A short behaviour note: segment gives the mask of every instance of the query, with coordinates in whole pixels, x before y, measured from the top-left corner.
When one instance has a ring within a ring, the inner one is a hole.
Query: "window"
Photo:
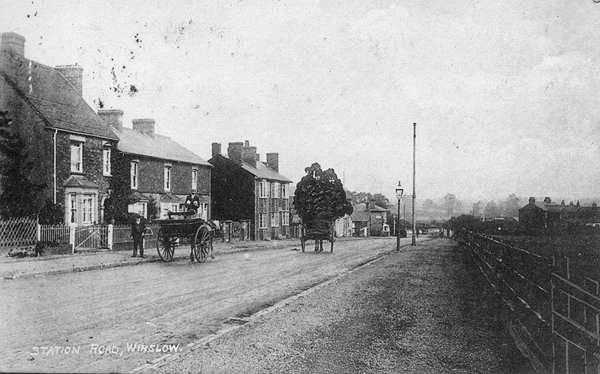
[[[71,194],[69,199],[70,213],[69,222],[72,223],[77,223],[77,195],[73,194]]]
[[[137,189],[138,187],[138,163],[134,161],[135,162],[131,162],[131,167],[130,171],[131,179],[131,188],[133,189]]]
[[[111,149],[108,145],[103,148],[103,175],[106,176],[111,176]]]
[[[171,166],[169,165],[165,165],[164,170],[164,189],[167,193],[168,192],[171,190]]]
[[[289,199],[285,198],[282,201],[282,210],[284,211],[288,211],[289,209]]]
[[[140,215],[145,218],[147,218],[147,203],[145,202],[135,202],[137,203],[129,204],[128,207],[128,212],[131,213],[136,213]]]
[[[279,225],[279,213],[277,212],[272,212],[271,215],[271,227],[278,227]]]
[[[288,189],[289,185],[285,184],[281,184],[281,197],[284,198],[288,198]]]
[[[277,182],[273,182],[272,184],[271,182],[271,197],[276,198],[280,198],[281,196],[280,185],[281,184]]]
[[[83,172],[83,142],[71,142],[71,172],[76,172],[80,173]]]
[[[259,184],[259,197],[262,198],[268,198],[269,196],[269,182],[265,181],[261,181]]]
[[[85,224],[92,224],[93,222],[93,195],[85,194],[82,199],[82,223]]]
[[[282,226],[289,226],[289,212],[282,212]]]
[[[197,184],[198,170],[196,169],[192,169],[192,190],[197,190]]]
[[[259,228],[262,229],[266,228],[267,226],[266,220],[267,216],[267,214],[265,213],[259,213]]]

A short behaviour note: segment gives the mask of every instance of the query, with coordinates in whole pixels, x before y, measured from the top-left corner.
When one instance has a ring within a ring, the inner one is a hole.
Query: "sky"
[[[600,197],[600,78],[600,5],[591,0],[473,1],[412,0],[234,1],[151,1],[3,0],[0,13],[0,32],[13,31],[26,37],[25,56],[46,65],[78,64],[83,66],[83,96],[94,110],[99,106],[124,110],[124,125],[130,127],[133,118],[155,118],[157,133],[173,139],[207,160],[211,157],[211,143],[220,142],[224,153],[229,142],[249,141],[265,161],[266,153],[279,152],[280,173],[297,183],[312,163],[334,169],[348,190],[381,193],[395,201],[394,189],[401,179],[406,194],[413,194],[413,123],[416,123],[416,199],[438,198],[452,192],[458,200],[504,199],[513,193],[523,198],[548,196],[575,199]]]

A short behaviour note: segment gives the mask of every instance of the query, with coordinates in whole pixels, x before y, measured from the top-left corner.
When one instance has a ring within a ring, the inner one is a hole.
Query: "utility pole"
[[[412,206],[412,221],[413,225],[412,236],[412,241],[411,245],[416,247],[416,237],[415,239],[416,232],[415,209],[416,191],[415,193],[416,161],[416,123],[413,123],[413,183]]]

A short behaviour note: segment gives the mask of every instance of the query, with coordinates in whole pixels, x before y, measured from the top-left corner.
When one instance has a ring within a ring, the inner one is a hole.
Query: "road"
[[[0,337],[0,349],[4,354],[0,359],[0,371],[119,372],[127,371],[162,356],[163,352],[139,352],[136,347],[149,345],[180,347],[223,328],[230,317],[247,315],[326,280],[395,249],[395,238],[361,239],[337,242],[334,253],[300,252],[297,246],[274,250],[263,250],[222,255],[203,264],[191,263],[183,259],[169,263],[156,263],[47,277],[43,278],[0,282]],[[177,249],[176,256],[184,257],[190,249]],[[127,350],[137,343],[133,353]],[[408,244],[410,239],[403,239],[403,244]]]

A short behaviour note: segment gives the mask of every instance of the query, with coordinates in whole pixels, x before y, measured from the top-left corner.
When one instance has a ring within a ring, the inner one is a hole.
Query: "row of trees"
[[[510,194],[504,201],[490,201],[486,203],[479,201],[473,204],[473,208],[470,214],[475,217],[495,218],[502,217],[518,217],[518,211],[521,206],[520,201],[521,199],[514,194]]]

